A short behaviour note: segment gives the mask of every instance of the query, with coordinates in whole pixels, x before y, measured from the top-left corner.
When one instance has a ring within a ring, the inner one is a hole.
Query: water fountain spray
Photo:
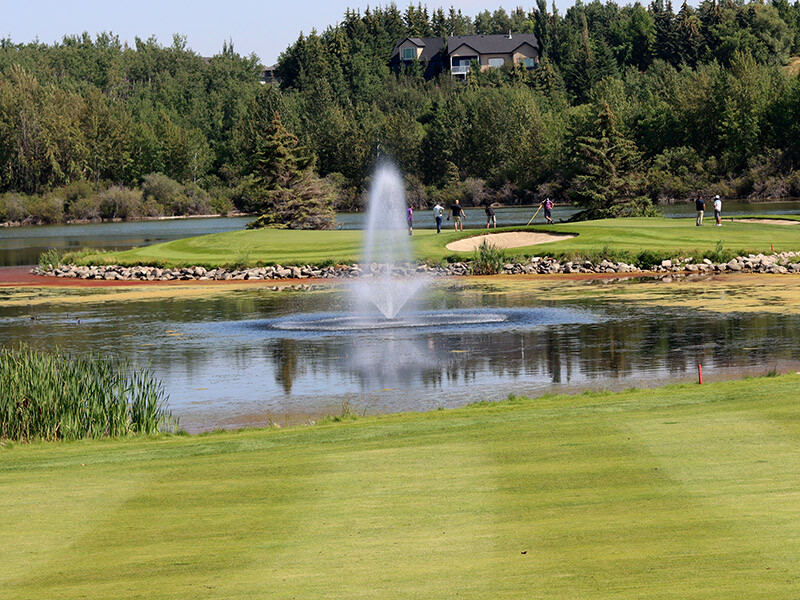
[[[376,169],[370,188],[362,260],[362,267],[368,273],[352,287],[361,313],[366,314],[377,308],[385,319],[394,319],[406,303],[426,285],[427,277],[407,272],[414,260],[406,219],[407,204],[403,179],[397,168],[385,160]]]

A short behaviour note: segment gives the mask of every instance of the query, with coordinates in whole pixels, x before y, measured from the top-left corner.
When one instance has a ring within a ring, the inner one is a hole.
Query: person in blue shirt
[[[701,196],[696,199],[696,209],[697,213],[696,226],[703,226],[703,217],[705,209],[705,201],[702,196]]]

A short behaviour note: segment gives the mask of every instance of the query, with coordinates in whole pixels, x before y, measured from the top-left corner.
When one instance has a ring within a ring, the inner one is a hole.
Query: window
[[[501,67],[504,65],[504,61],[505,62],[503,58],[492,58],[488,59],[488,64],[490,68],[496,68]]]
[[[534,68],[535,66],[535,59],[531,58],[522,58],[521,61],[524,67],[529,68]]]
[[[410,61],[416,59],[416,48],[401,48],[401,56],[402,60],[406,61]]]

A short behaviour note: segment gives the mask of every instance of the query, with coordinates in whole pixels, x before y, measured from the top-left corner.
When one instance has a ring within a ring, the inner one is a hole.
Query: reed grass
[[[473,259],[470,265],[472,274],[477,275],[493,275],[501,272],[506,261],[505,251],[484,240],[483,240],[480,245],[473,253]]]
[[[168,399],[162,384],[149,369],[136,367],[126,360],[109,356],[75,356],[56,350],[45,354],[21,344],[18,348],[0,349],[0,438],[24,442],[39,440],[51,441],[136,435],[153,435],[163,431],[175,431],[178,423],[166,408]]]
[[[50,268],[57,268],[61,266],[64,258],[58,249],[52,248],[40,254],[37,261],[39,267],[46,270]]]

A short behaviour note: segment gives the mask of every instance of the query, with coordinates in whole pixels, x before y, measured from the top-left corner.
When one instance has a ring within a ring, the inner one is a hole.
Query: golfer
[[[543,202],[546,224],[553,224],[552,211],[554,204],[549,197]]]
[[[409,232],[409,236],[413,235],[413,208],[409,205],[407,209],[407,221]]]
[[[459,230],[463,231],[463,225],[462,221],[464,216],[464,211],[460,204],[459,200],[455,200],[455,203],[451,207],[452,215],[454,223],[454,230]]]
[[[443,218],[444,208],[437,202],[433,208],[433,211],[437,230],[437,234],[442,232],[441,231],[442,222]]]
[[[701,196],[696,199],[696,209],[697,213],[696,226],[703,226],[703,219],[705,208],[705,201],[702,196]]]
[[[721,211],[722,203],[719,195],[716,195],[713,203],[714,211],[714,215],[716,222],[716,226],[721,226]]]
[[[485,205],[485,211],[487,218],[487,222],[486,229],[490,228],[493,225],[496,229],[496,221],[495,210],[490,204]]]

